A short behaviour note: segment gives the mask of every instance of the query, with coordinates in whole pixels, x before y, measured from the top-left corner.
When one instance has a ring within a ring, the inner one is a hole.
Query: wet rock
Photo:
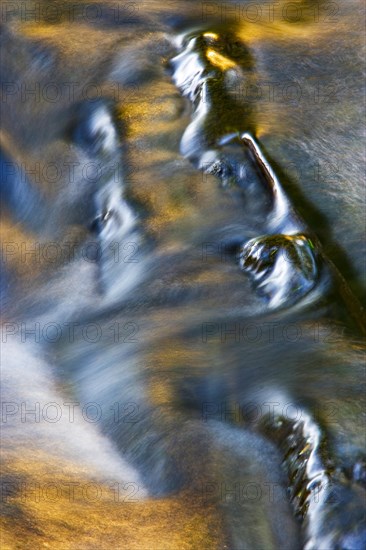
[[[278,234],[258,237],[250,240],[243,247],[239,256],[239,260],[242,270],[250,275],[258,292],[268,299],[270,307],[281,307],[293,304],[302,298],[315,286],[318,276],[318,271],[314,251],[314,247],[310,239],[302,235],[284,235]]]

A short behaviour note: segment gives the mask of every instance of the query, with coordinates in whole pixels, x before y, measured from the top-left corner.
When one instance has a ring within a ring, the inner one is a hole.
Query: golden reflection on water
[[[63,463],[48,455],[40,453],[30,455],[22,451],[22,459],[14,457],[11,469],[17,471],[23,485],[19,495],[10,496],[6,498],[8,513],[2,520],[1,546],[3,550],[12,550],[16,548],[44,548],[70,550],[85,550],[105,548],[125,548],[136,550],[158,548],[162,550],[177,548],[184,550],[204,548],[222,548],[221,520],[215,507],[205,502],[203,514],[201,494],[180,494],[169,498],[136,502],[123,502],[130,497],[117,493],[116,484],[98,482],[83,469],[72,463]],[[74,483],[74,499],[69,489]]]
[[[229,69],[232,68],[236,67],[236,63],[210,48],[206,51],[206,55],[210,62],[215,66],[219,68],[224,71]]]

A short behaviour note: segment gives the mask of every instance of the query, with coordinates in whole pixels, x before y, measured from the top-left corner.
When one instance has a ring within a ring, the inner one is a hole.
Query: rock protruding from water
[[[268,298],[270,307],[280,307],[293,304],[303,297],[316,285],[318,273],[314,251],[314,247],[311,240],[302,235],[279,235],[268,235],[252,239],[243,246],[239,257],[240,265],[243,271],[250,275],[258,292]]]

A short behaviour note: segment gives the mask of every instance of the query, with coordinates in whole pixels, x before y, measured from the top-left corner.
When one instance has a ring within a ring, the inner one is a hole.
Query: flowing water
[[[365,445],[364,296],[365,212],[363,126],[363,4],[357,0],[343,3],[317,1],[275,2],[71,2],[3,2],[1,34],[2,114],[1,145],[2,329],[2,491],[4,548],[253,549],[355,550],[365,547]]]

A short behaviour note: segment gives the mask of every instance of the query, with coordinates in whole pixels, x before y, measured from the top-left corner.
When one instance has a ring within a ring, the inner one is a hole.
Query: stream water
[[[3,2],[1,33],[2,126],[0,135],[1,189],[2,408],[4,548],[253,549],[357,550],[365,546],[365,318],[364,309],[365,206],[363,125],[364,19],[362,2],[297,1],[293,2],[79,2],[71,1]]]

